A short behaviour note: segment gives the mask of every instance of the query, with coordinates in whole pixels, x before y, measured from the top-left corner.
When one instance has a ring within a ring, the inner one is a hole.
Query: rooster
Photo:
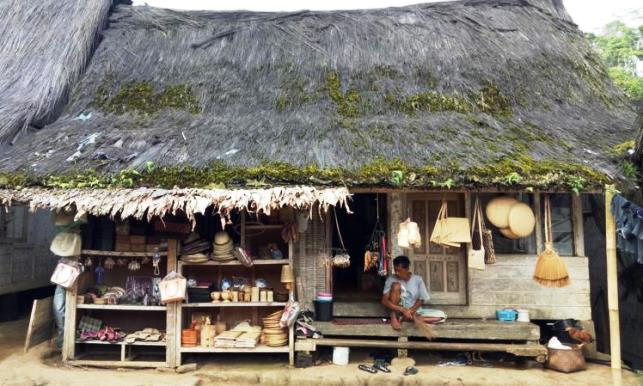
[[[572,327],[568,327],[564,330],[569,334],[570,338],[575,340],[579,342],[580,343],[591,343],[595,340],[594,339],[591,334],[583,330]]]

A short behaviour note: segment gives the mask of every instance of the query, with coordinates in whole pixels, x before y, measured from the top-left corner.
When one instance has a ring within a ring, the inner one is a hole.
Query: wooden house
[[[318,323],[325,339],[290,341],[289,352],[314,350],[316,345],[360,345],[457,350],[507,351],[526,356],[543,356],[540,327],[536,323],[504,324],[494,321],[497,308],[528,308],[532,322],[574,318],[593,328],[588,239],[584,224],[595,216],[590,200],[601,199],[606,184],[627,180],[614,149],[634,136],[634,111],[611,83],[600,61],[558,0],[496,0],[438,3],[374,10],[279,13],[245,12],[180,12],[146,7],[112,6],[105,29],[96,17],[92,36],[101,36],[79,77],[49,105],[65,105],[54,115],[41,114],[40,125],[28,114],[0,128],[6,149],[0,158],[3,186],[0,197],[3,204],[24,203],[34,208],[66,209],[118,220],[155,220],[174,214],[193,224],[218,224],[219,218],[238,219],[243,211],[288,206],[313,213],[298,241],[288,244],[288,261],[303,282],[296,296],[309,309],[317,292],[333,289],[335,318],[386,316],[380,304],[382,277],[362,270],[364,247],[378,220],[388,236],[391,257],[405,253],[412,259],[412,270],[423,277],[429,288],[432,305],[446,311],[450,321],[435,328],[438,342],[407,341],[418,333],[409,327],[398,333],[385,326],[369,328]],[[475,197],[485,205],[494,195],[512,195],[532,207],[537,222],[534,234],[519,240],[506,239],[494,228],[497,262],[479,270],[467,269],[467,248],[444,248],[428,242],[442,200],[448,202],[453,215],[470,217]],[[571,286],[553,289],[543,287],[531,280],[537,255],[543,250],[542,204],[545,193],[551,197],[554,244],[570,270]],[[179,334],[188,322],[176,316],[181,306],[167,306],[167,365],[177,365],[183,352]],[[423,246],[402,250],[397,244],[398,225],[409,216],[421,226]],[[323,263],[343,242],[352,260],[350,268],[333,270]],[[178,247],[172,241],[165,267],[169,272],[176,263]],[[74,330],[66,343],[66,359],[74,359]]]

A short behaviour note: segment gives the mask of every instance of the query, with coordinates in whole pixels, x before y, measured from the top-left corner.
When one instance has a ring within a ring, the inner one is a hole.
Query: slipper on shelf
[[[359,366],[358,364],[358,369],[373,374],[377,373],[377,370],[369,365],[361,364]]]
[[[406,368],[403,375],[406,376],[410,375],[414,375],[418,373],[419,371],[418,369],[412,366],[410,366]]]

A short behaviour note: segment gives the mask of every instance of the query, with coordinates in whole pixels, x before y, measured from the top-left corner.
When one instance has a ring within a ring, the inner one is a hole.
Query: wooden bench
[[[449,319],[444,323],[431,326],[436,336],[434,340],[426,340],[416,326],[412,323],[403,323],[401,331],[395,331],[387,324],[336,324],[332,322],[314,322],[313,324],[323,335],[323,339],[312,339],[298,338],[295,345],[295,351],[304,351],[311,352],[316,351],[316,346],[331,346],[389,348],[401,350],[398,354],[405,355],[405,350],[412,349],[457,351],[465,351],[506,352],[521,357],[531,357],[542,363],[546,358],[547,351],[545,346],[539,344],[540,330],[538,325],[531,323],[509,322],[501,322],[494,320],[462,319]]]

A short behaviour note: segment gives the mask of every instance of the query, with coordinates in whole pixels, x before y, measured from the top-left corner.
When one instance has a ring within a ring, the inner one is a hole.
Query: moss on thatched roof
[[[623,173],[608,151],[615,145],[634,138],[632,109],[612,85],[598,59],[557,0],[490,0],[424,4],[399,8],[357,11],[278,13],[236,12],[179,12],[143,7],[117,6],[83,78],[71,92],[69,104],[58,120],[15,145],[0,160],[5,182],[20,177],[37,184],[105,186],[122,184],[200,186],[218,184],[311,183],[437,187],[474,185],[555,186],[576,189],[600,184]]]

